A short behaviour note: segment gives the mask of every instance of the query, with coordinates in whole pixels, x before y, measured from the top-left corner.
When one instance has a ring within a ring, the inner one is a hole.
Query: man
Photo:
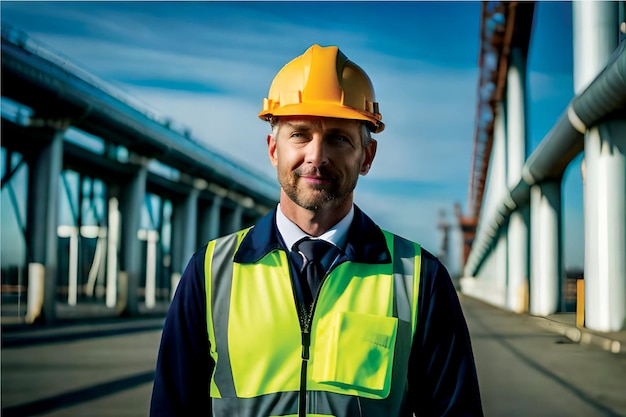
[[[211,241],[194,255],[182,277],[165,322],[156,370],[151,407],[151,416],[185,416],[198,415],[262,417],[277,416],[482,416],[482,408],[468,332],[449,274],[436,258],[416,244],[381,229],[353,203],[353,192],[359,175],[367,175],[376,154],[377,142],[370,136],[385,129],[368,75],[335,47],[314,46],[288,64],[275,77],[259,117],[271,123],[272,132],[267,139],[269,159],[276,169],[281,189],[279,206],[251,228]]]

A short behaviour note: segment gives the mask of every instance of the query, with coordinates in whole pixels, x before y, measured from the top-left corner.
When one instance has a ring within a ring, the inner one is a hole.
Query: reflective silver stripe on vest
[[[213,399],[213,412],[215,416],[242,417],[259,417],[297,415],[298,411],[298,391],[262,395],[254,398],[229,398]],[[307,396],[307,403],[313,404],[316,410],[315,414],[341,417],[354,416],[367,416],[378,417],[387,415],[379,409],[376,413],[364,413],[361,409],[361,398],[322,391],[308,391]]]
[[[415,262],[415,245],[411,242],[403,238],[394,235],[393,263],[394,285],[394,290],[395,294],[394,303],[398,319],[402,320],[411,324],[412,328],[412,335],[414,327],[412,310],[413,300],[412,301],[413,293]]]
[[[238,234],[232,234],[221,238],[216,241],[214,251],[212,255],[211,274],[211,308],[214,325],[215,338],[219,364],[216,368],[214,376],[215,383],[218,387],[222,397],[236,397],[235,388],[229,354],[228,341],[228,325],[232,284],[233,266],[233,257],[238,245]],[[219,325],[214,324],[219,321]]]

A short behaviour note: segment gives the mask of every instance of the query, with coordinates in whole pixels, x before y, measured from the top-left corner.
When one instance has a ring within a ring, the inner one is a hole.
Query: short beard
[[[296,172],[292,172],[285,176],[278,175],[278,181],[283,191],[294,203],[303,208],[310,211],[317,211],[321,209],[330,209],[339,207],[344,203],[356,186],[356,182],[350,186],[349,190],[342,194],[340,189],[334,192],[330,192],[327,187],[316,188],[317,193],[313,196],[301,196],[298,192],[298,182],[301,176]]]
[[[334,208],[339,206],[341,202],[345,201],[345,198],[341,200],[337,198],[337,196],[329,194],[325,190],[321,190],[323,194],[320,202],[319,198],[316,202],[311,201],[307,201],[303,199],[298,196],[297,192],[291,188],[285,190],[286,195],[299,206],[307,210],[312,211],[317,211],[323,208]]]

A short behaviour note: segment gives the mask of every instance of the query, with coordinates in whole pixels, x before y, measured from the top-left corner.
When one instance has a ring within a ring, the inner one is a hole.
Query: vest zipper
[[[298,417],[306,417],[306,411],[307,401],[306,397],[307,387],[307,374],[308,362],[310,357],[311,329],[312,320],[315,301],[310,306],[307,306],[303,299],[297,299],[301,297],[296,297],[298,306],[299,306],[298,311],[301,327],[301,336],[302,352],[301,356],[302,360],[300,380],[299,400],[298,413]]]
[[[301,353],[302,360],[300,380],[299,400],[298,413],[298,417],[306,417],[306,412],[307,400],[306,396],[307,388],[307,375],[308,363],[310,356],[311,332],[313,314],[319,293],[328,275],[327,273],[322,281],[322,283],[311,305],[307,306],[303,298],[296,296],[301,327],[302,355]]]
[[[298,417],[306,417],[306,407],[307,403],[306,399],[307,385],[307,368],[310,355],[311,331],[313,316],[318,297],[327,278],[332,270],[338,263],[339,257],[337,257],[326,272],[309,308],[307,308],[304,299],[297,294],[297,291],[294,290],[294,296],[296,300],[301,327],[302,351],[302,360],[300,384],[299,399]]]
[[[300,383],[299,402],[299,406],[298,417],[306,417],[306,407],[307,403],[306,399],[307,383],[307,367],[309,358],[310,336],[310,331],[306,330],[302,330],[302,357],[301,374]]]

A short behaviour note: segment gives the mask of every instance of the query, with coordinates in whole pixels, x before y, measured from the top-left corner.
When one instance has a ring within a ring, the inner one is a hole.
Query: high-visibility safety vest
[[[270,417],[275,416],[401,416],[407,390],[407,370],[413,337],[416,328],[420,270],[420,246],[383,230],[392,259],[390,263],[368,264],[345,261],[336,266],[324,280],[315,303],[309,329],[303,330],[293,290],[287,253],[283,250],[272,250],[255,263],[248,264],[233,262],[233,257],[249,228],[237,233],[222,237],[209,243],[205,258],[207,325],[211,356],[215,363],[210,388],[214,416]]]

